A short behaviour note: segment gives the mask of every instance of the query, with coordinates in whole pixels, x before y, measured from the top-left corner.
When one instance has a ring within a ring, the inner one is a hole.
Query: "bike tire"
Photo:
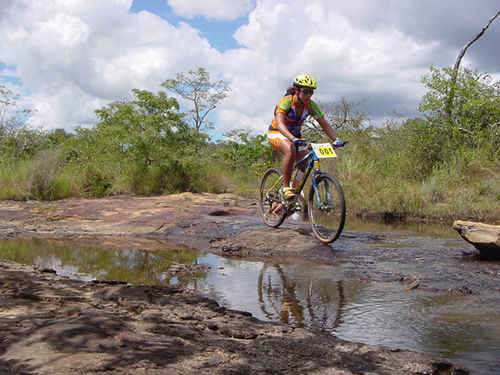
[[[344,226],[346,215],[346,206],[344,193],[340,183],[334,176],[325,173],[317,176],[316,179],[317,188],[311,187],[308,199],[308,212],[309,220],[314,236],[323,243],[328,244],[336,240],[341,234]]]
[[[259,191],[259,201],[260,211],[264,221],[267,225],[276,228],[280,226],[284,221],[286,217],[286,212],[285,207],[282,207],[281,211],[275,212],[278,207],[277,205],[282,204],[283,200],[282,193],[283,183],[282,172],[277,168],[271,168],[266,171],[261,180]]]

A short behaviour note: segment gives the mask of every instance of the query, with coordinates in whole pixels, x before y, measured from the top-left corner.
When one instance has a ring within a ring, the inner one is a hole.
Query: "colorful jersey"
[[[288,130],[296,137],[300,137],[301,127],[306,118],[310,115],[314,118],[317,119],[325,115],[317,104],[311,100],[306,103],[304,109],[300,118],[297,118],[296,110],[296,106],[298,99],[296,95],[285,95],[279,102],[275,110],[275,115],[280,112],[285,114],[285,124]],[[269,130],[277,130],[275,116],[270,125]]]

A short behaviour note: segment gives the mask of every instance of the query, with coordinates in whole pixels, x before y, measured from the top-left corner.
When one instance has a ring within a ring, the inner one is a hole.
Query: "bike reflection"
[[[295,277],[294,272],[285,266],[278,264],[264,264],[258,278],[258,295],[261,312],[270,320],[277,320],[298,327],[304,327],[331,332],[336,330],[342,322],[342,316],[345,304],[345,298],[342,280],[303,278]]]

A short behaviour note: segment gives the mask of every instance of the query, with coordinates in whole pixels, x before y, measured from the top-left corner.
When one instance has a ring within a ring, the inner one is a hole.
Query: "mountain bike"
[[[305,157],[294,164],[294,175],[292,181],[296,181],[297,185],[294,189],[295,195],[294,199],[289,201],[284,199],[283,192],[283,182],[282,173],[279,168],[269,168],[262,177],[259,189],[259,195],[260,211],[265,223],[270,226],[276,228],[280,226],[288,216],[303,210],[303,196],[302,192],[310,175],[312,182],[307,201],[307,209],[308,219],[315,237],[323,243],[329,244],[336,240],[342,232],[345,221],[346,213],[345,197],[341,184],[333,175],[320,171],[320,159],[338,157],[330,143],[308,143],[306,148],[310,151]]]

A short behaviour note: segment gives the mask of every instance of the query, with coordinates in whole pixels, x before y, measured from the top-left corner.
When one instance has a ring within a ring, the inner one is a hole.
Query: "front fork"
[[[317,205],[320,210],[329,210],[331,207],[331,197],[329,191],[329,183],[328,178],[324,180],[326,192],[325,190],[325,200],[323,203],[319,193],[319,189],[317,181],[317,177],[324,173],[319,169],[319,161],[314,163],[314,170],[312,178],[312,185]]]

